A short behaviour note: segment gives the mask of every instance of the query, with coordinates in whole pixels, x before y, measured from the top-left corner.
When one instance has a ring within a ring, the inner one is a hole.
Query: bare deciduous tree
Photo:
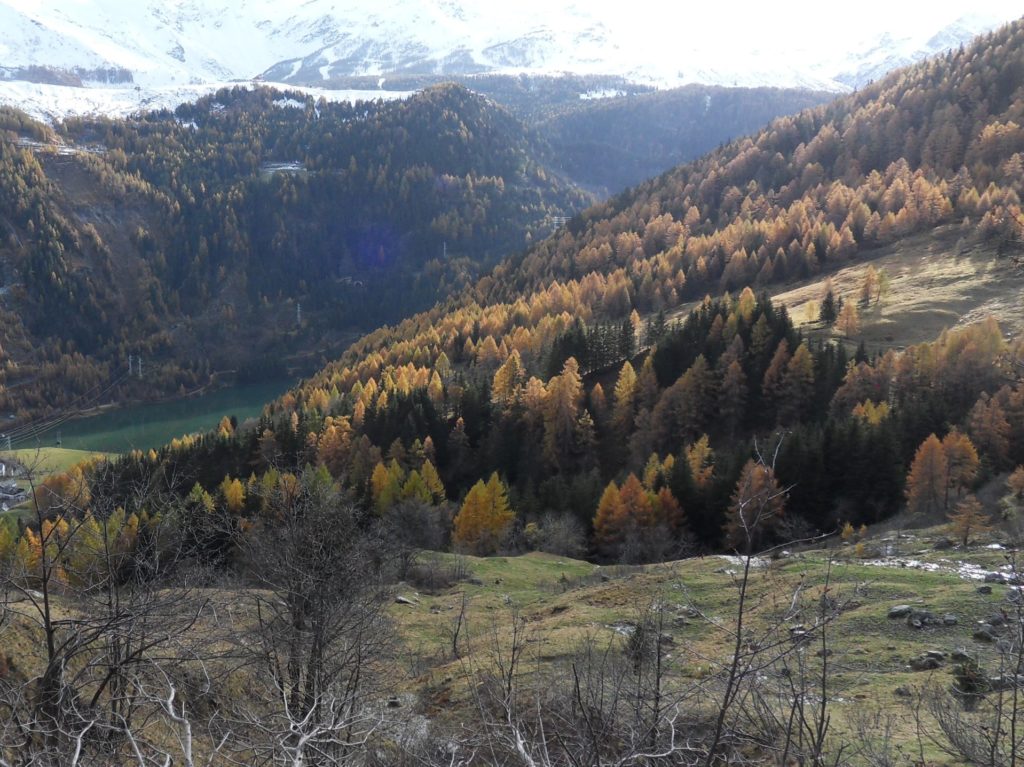
[[[379,682],[392,634],[383,609],[389,592],[383,580],[383,548],[363,529],[355,506],[340,494],[330,477],[323,472],[307,471],[303,476],[279,483],[266,500],[263,518],[236,536],[241,558],[255,587],[248,590],[255,617],[252,633],[238,648],[249,661],[243,675],[248,682],[246,701],[238,703],[234,715],[246,734],[242,749],[249,764],[328,765],[356,764],[369,739],[382,723]]]

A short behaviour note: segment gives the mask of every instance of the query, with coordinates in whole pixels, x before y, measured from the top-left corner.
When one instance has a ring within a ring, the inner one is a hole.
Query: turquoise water
[[[189,433],[207,431],[215,427],[223,416],[235,416],[239,422],[260,415],[265,404],[282,394],[297,382],[293,378],[238,386],[216,390],[200,396],[163,403],[137,405],[67,422],[58,431],[62,447],[67,448],[119,453],[135,449],[158,448],[176,437]],[[41,439],[45,447],[57,444],[58,433],[54,430]]]

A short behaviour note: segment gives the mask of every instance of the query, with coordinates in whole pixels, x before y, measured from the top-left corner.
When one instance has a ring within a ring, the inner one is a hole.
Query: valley
[[[926,18],[866,7],[823,37],[812,12],[729,9],[730,61],[715,58],[718,9],[644,19],[644,48],[634,46],[638,9],[604,13],[571,2],[514,10],[396,0],[370,6],[187,0],[164,6],[93,0],[35,10],[17,0],[1,0],[0,76],[43,80],[46,87],[196,88],[262,70],[186,102],[131,114],[70,114],[46,124],[18,108],[0,107],[0,424],[0,501],[0,767],[274,767],[912,767],[1013,767],[1024,753],[1024,579],[1019,566],[1024,514],[1024,19],[1002,23],[989,7],[936,7]],[[401,93],[389,100],[330,100],[318,87]],[[99,47],[86,8],[124,22]]]

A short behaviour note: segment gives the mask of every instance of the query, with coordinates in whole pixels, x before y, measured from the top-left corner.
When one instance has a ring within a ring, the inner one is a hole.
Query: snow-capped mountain
[[[722,85],[801,87],[844,91],[895,67],[958,44],[1012,17],[998,0],[981,0],[969,16],[938,12],[901,19],[894,13],[875,14],[859,6],[860,23],[831,21],[826,34],[808,34],[821,12],[812,5],[788,15],[775,8],[674,9],[657,0],[634,0],[616,8],[575,0],[521,0],[513,4],[471,0],[0,0],[0,98],[55,118],[63,111],[124,111],[182,100],[218,83],[256,78],[293,85],[329,87],[342,78],[368,75],[384,79],[398,74],[465,75],[484,72],[616,75],[665,88],[692,82]],[[68,85],[92,92],[68,94]]]

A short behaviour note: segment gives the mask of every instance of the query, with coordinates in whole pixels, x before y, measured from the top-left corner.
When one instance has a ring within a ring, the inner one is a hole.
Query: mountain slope
[[[994,321],[955,331],[898,355],[858,349],[852,361],[847,345],[801,335],[785,312],[747,288],[835,270],[877,247],[958,223],[964,239],[1007,260],[1021,256],[1024,132],[1018,121],[1024,104],[1024,23],[981,38],[962,52],[927,61],[833,104],[775,121],[765,129],[585,212],[552,237],[485,276],[459,299],[364,337],[333,364],[273,405],[258,429],[234,443],[228,462],[207,469],[220,441],[166,456],[212,485],[228,470],[237,473],[269,450],[299,466],[319,460],[367,502],[387,509],[425,459],[434,462],[452,499],[495,471],[508,481],[520,524],[542,524],[546,512],[568,513],[582,529],[593,529],[592,550],[607,556],[658,559],[689,539],[711,547],[729,545],[730,500],[754,447],[782,439],[777,480],[790,490],[782,536],[829,529],[839,518],[868,523],[902,506],[904,474],[922,440],[956,426],[975,440],[987,467],[998,470],[1024,460],[1024,386],[1009,384],[999,361],[1022,348],[1009,348]],[[869,313],[884,299],[877,280],[846,299],[841,333],[857,341],[856,308]],[[697,302],[684,325],[669,326],[658,313],[676,311],[687,299],[727,290],[742,291],[739,296]],[[991,419],[996,421],[1007,440],[992,438]],[[1005,268],[998,279],[1024,280]]]
[[[76,363],[92,376],[107,377],[132,352],[146,354],[154,366],[155,390],[169,393],[205,379],[210,369],[245,367],[257,359],[323,352],[349,334],[420,310],[475,275],[476,270],[553,228],[552,217],[569,216],[589,199],[544,166],[545,147],[505,111],[459,87],[439,87],[400,103],[322,104],[295,92],[226,90],[172,113],[152,113],[133,121],[79,120],[65,124],[62,145],[39,142],[28,134],[53,135],[9,112],[11,132],[0,135],[0,188],[7,204],[0,250],[5,295],[0,299],[10,318],[0,340],[14,362],[3,410],[62,407],[78,387],[44,396],[38,366],[57,349],[88,355]]]
[[[776,117],[792,114],[831,100],[831,94],[796,89],[740,88],[691,85],[680,88],[635,95],[588,99],[561,106],[540,121],[536,129],[548,140],[557,155],[557,161],[569,176],[586,187],[604,190],[606,197],[655,176],[683,162],[695,159],[734,138],[754,132]]]

